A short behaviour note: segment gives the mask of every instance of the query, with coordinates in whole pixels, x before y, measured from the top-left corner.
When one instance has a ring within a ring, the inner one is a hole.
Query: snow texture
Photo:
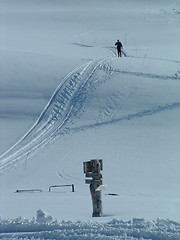
[[[0,219],[0,235],[1,239],[52,239],[56,240],[61,239],[70,239],[74,240],[79,239],[85,240],[92,239],[100,239],[107,240],[105,239],[132,240],[151,240],[178,240],[180,237],[180,224],[176,222],[170,220],[166,220],[158,219],[155,221],[145,221],[145,219],[141,219],[135,218],[129,221],[126,221],[114,219],[111,221],[103,224],[95,222],[84,222],[80,221],[76,222],[66,221],[58,222],[53,220],[52,216],[45,217],[45,213],[41,210],[37,210],[37,219],[30,221],[25,219],[19,218],[12,220],[4,220]],[[52,221],[49,225],[49,218]],[[42,219],[43,221],[39,220]]]

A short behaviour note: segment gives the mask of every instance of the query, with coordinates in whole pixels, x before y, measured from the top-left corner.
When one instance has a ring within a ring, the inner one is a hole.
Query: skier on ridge
[[[115,44],[115,46],[117,46],[118,57],[122,57],[122,53],[121,50],[123,47],[122,43],[118,40],[117,41]]]

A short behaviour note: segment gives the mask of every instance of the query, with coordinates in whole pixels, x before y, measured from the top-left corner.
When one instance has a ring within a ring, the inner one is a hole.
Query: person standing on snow
[[[122,43],[118,40],[117,41],[115,44],[115,46],[117,46],[118,57],[122,57],[122,53],[121,50],[123,47]]]

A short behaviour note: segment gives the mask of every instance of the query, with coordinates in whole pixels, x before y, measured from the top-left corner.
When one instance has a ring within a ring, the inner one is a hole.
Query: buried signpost
[[[102,181],[102,177],[101,170],[103,170],[103,167],[102,160],[94,159],[96,160],[93,160],[86,162],[83,163],[84,171],[86,177],[90,179],[86,179],[85,182],[86,184],[90,184],[90,189],[92,200],[93,208],[93,212],[92,216],[95,217],[101,217],[102,215],[102,204],[101,195]]]

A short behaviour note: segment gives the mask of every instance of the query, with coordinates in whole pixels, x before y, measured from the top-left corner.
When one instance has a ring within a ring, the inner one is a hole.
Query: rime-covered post
[[[94,159],[96,160],[93,160],[86,162],[83,163],[84,169],[84,173],[85,173],[87,178],[93,178],[91,179],[86,179],[85,182],[86,184],[90,184],[90,189],[92,200],[93,208],[93,212],[92,216],[95,217],[101,217],[102,215],[102,204],[101,193],[102,177],[101,170],[103,170],[103,167],[102,160]]]

